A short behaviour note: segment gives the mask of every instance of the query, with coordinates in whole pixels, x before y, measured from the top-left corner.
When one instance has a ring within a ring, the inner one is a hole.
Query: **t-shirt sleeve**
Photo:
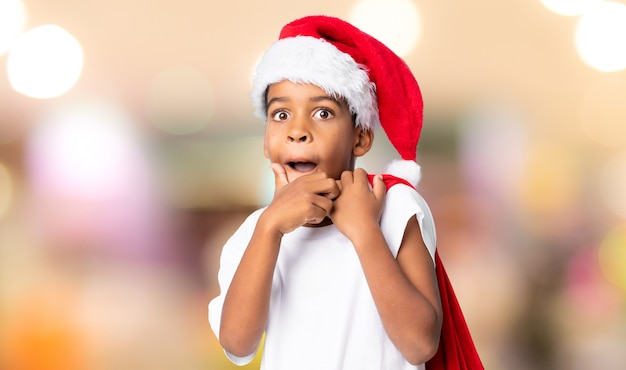
[[[389,188],[386,196],[386,200],[381,219],[381,229],[390,248],[396,258],[400,247],[408,221],[411,217],[416,216],[418,222],[420,227],[423,240],[432,258],[434,264],[435,259],[436,241],[436,233],[434,221],[432,214],[426,202],[416,190],[403,184],[398,184]]]
[[[218,275],[218,281],[220,289],[220,294],[211,300],[208,306],[208,317],[209,323],[215,335],[219,338],[221,318],[224,299],[236,270],[239,264],[253,233],[258,218],[263,210],[258,210],[249,216],[229,239],[223,247],[220,259],[220,265]],[[235,356],[225,351],[226,356],[235,364],[239,366],[245,365],[252,361],[256,354],[256,351],[248,356],[242,357]]]

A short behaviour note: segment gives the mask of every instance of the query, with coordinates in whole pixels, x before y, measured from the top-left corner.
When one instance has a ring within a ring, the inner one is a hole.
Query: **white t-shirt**
[[[406,370],[424,369],[424,365],[415,366],[407,362],[389,338],[384,329],[352,243],[332,225],[318,228],[301,227],[283,236],[272,284],[272,292],[261,369],[274,370],[312,369],[337,370]],[[395,185],[388,190],[380,226],[392,253],[397,256],[408,219],[416,214],[425,244],[434,260],[436,237],[432,215],[423,198],[413,189],[405,185]],[[248,217],[223,248],[218,277],[221,293],[209,303],[209,321],[215,334],[219,336],[219,330],[223,300],[236,269],[254,230],[257,220],[264,209],[259,209]],[[235,364],[244,365],[251,361],[255,354],[242,358],[225,353]]]

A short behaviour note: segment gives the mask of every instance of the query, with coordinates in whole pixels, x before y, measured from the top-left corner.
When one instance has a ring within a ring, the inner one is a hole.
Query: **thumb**
[[[381,200],[385,197],[386,193],[386,186],[383,180],[382,175],[378,174],[374,176],[373,185],[373,192],[377,200]]]
[[[275,186],[276,190],[289,183],[286,172],[283,166],[278,163],[271,163],[271,168],[275,176]]]

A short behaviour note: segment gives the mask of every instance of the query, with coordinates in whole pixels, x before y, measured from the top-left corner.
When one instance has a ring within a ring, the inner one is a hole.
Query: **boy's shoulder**
[[[423,240],[434,260],[434,255],[436,248],[436,232],[434,220],[432,213],[426,201],[413,186],[401,183],[388,188],[385,200],[385,204],[381,221],[381,227],[384,231],[388,242],[393,251],[399,249],[404,233],[405,227],[409,219],[415,216],[419,224]]]

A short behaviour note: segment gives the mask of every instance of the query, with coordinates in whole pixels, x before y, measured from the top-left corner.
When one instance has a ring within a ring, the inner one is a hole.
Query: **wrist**
[[[364,244],[368,244],[374,239],[378,238],[382,238],[382,230],[380,229],[380,225],[376,222],[370,222],[366,223],[362,223],[358,226],[353,228],[346,236],[350,239],[355,246]]]
[[[280,227],[274,222],[272,217],[267,212],[263,212],[260,216],[257,224],[256,229],[261,232],[264,236],[277,242],[281,241],[284,234],[280,229]]]

